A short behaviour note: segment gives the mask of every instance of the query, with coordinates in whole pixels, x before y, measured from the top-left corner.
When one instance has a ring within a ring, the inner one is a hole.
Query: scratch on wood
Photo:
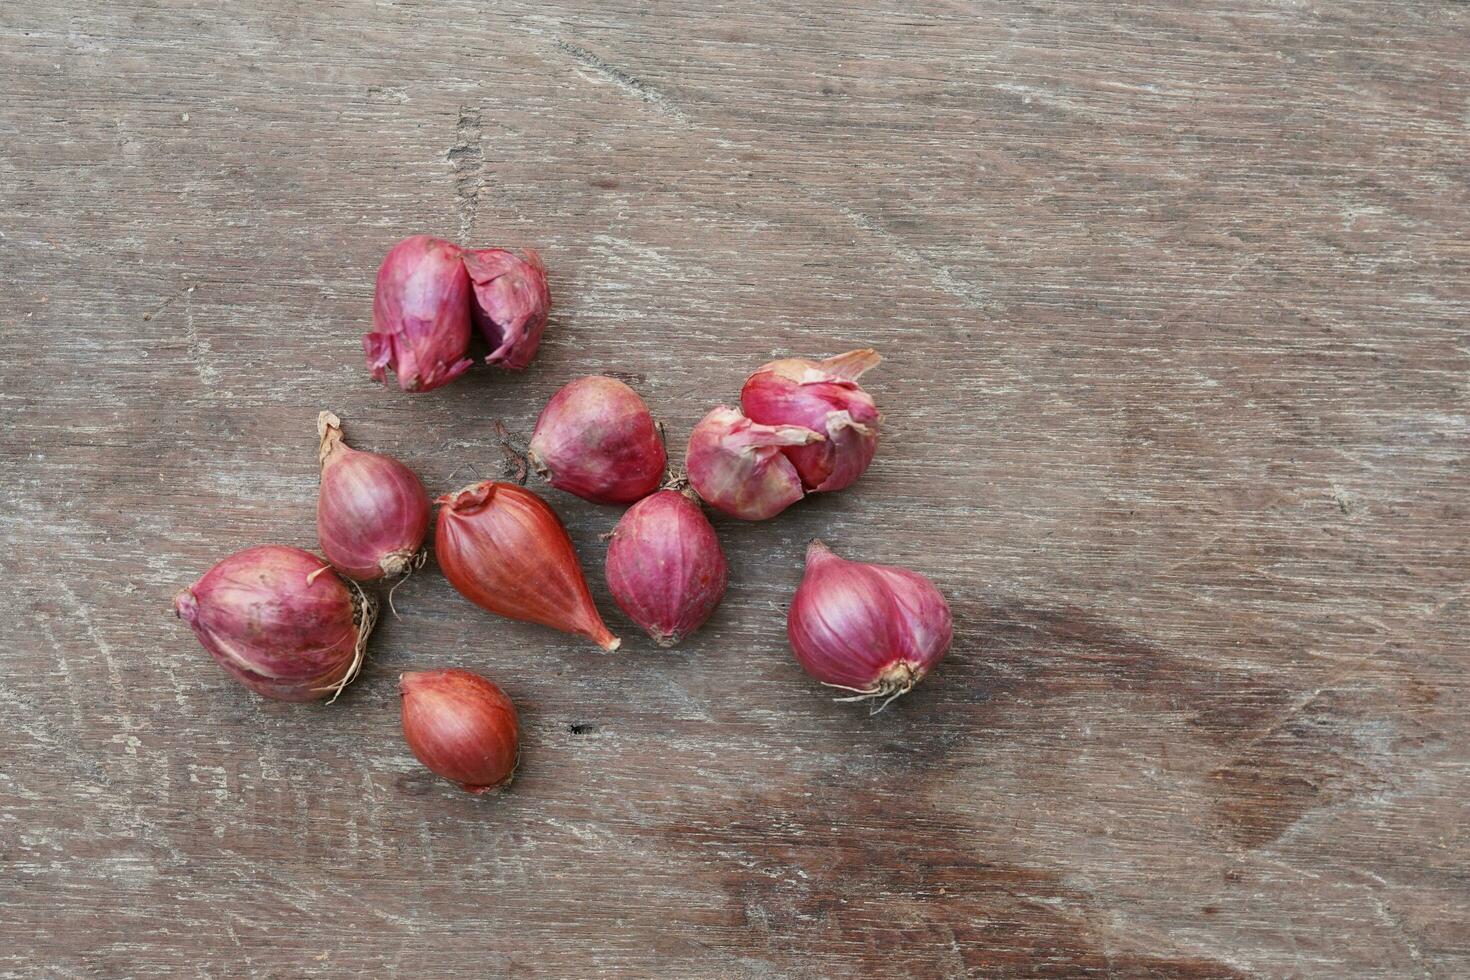
[[[478,108],[462,106],[459,110],[455,140],[446,155],[453,169],[455,182],[456,208],[459,219],[459,236],[462,243],[469,240],[477,212],[479,196],[483,188],[482,114]]]
[[[191,360],[201,381],[206,387],[214,385],[219,380],[219,372],[212,363],[213,353],[210,343],[199,331],[192,311],[192,294],[185,299],[184,309],[186,333]],[[186,293],[193,294],[195,287],[190,286]]]
[[[632,96],[649,105],[661,114],[668,116],[686,124],[690,122],[689,117],[658,90],[625,70],[610,63],[593,52],[557,37],[553,42],[555,47],[592,72]]]
[[[142,318],[145,322],[149,322],[155,318],[182,296],[193,293],[195,288],[192,284],[186,288],[170,296],[154,309],[148,313],[144,314]]]

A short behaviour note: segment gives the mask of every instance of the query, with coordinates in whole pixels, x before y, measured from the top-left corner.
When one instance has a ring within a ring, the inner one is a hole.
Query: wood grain
[[[1470,8],[1459,2],[890,2],[832,8],[770,3],[176,3],[12,0],[0,8],[0,520],[10,561],[0,692],[0,975],[20,977],[236,977],[1463,976],[1470,972],[1470,736],[1465,675],[1470,637],[1470,166]],[[613,657],[550,631],[489,618],[430,571],[401,588],[363,677],[332,707],[265,703],[230,683],[168,612],[172,595],[225,553],[261,542],[313,545],[315,413],[336,410],[354,443],[399,455],[441,491],[498,468],[495,419],[525,433],[554,389],[577,374],[610,371],[639,387],[680,445],[694,421],[771,355],[828,354],[871,343],[887,355],[870,384],[887,418],[878,460],[858,486],[755,527],[720,521],[733,586],[711,625],[675,654],[661,653],[613,612],[599,569],[616,512],[553,492],[626,651]],[[558,305],[540,360],[522,376],[487,371],[422,397],[372,386],[359,352],[376,264],[393,240],[417,232],[542,250]],[[812,535],[853,556],[916,567],[952,597],[959,634],[935,677],[877,717],[828,701],[785,650],[782,613]],[[525,761],[513,791],[482,800],[457,793],[416,766],[397,732],[396,673],[458,665],[493,675],[523,710]]]

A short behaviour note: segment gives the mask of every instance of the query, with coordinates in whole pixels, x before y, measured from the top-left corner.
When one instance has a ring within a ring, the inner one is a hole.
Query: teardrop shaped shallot
[[[318,421],[321,478],[317,513],[319,543],[326,558],[339,570],[353,578],[364,581],[404,574],[421,561],[430,513],[428,496],[418,476],[404,464],[387,455],[353,449],[345,443],[339,418],[330,412],[321,412]]]
[[[536,355],[551,305],[551,297],[544,264],[535,251],[526,248],[524,260],[506,249],[464,250],[464,263],[473,287],[473,322],[492,348],[485,362],[515,371],[525,369]]]
[[[638,502],[626,512],[612,533],[605,566],[608,585],[618,605],[662,647],[672,647],[706,622],[724,595],[727,582],[727,565],[717,534],[698,504],[681,492],[666,488]]]
[[[797,469],[783,452],[784,447],[805,446],[822,441],[824,437],[811,429],[794,425],[764,426],[723,405],[711,411],[692,431],[686,456],[687,478],[703,500],[723,512],[740,519],[755,521],[773,517],[803,497],[802,482]]]
[[[376,603],[356,586],[345,581],[322,559],[301,549],[284,546],[261,546],[240,551],[219,562],[194,584],[180,592],[175,600],[175,613],[191,627],[202,645],[233,678],[262,696],[285,701],[307,701],[338,694],[358,673],[376,616]]]
[[[374,297],[374,330],[363,337],[363,345],[373,379],[384,380],[386,368],[393,370],[403,391],[424,392],[447,384],[468,369],[472,362],[466,356],[470,338],[471,286],[459,246],[424,234],[400,241],[386,256],[378,272]]]
[[[435,555],[449,582],[471,601],[500,616],[539,624],[588,637],[609,652],[617,649],[620,642],[606,627],[595,606],[569,536],[553,509],[532,491],[508,482],[484,481],[438,498]]]
[[[644,401],[631,387],[616,379],[599,375],[574,379],[555,393],[541,413],[529,446],[531,463],[553,486],[599,504],[629,504],[651,494],[661,482],[668,459],[657,424]]]
[[[838,700],[884,699],[875,712],[922,680],[947,652],[952,638],[952,617],[944,597],[927,578],[904,568],[847,561],[835,555],[821,541],[813,541],[807,551],[805,573],[788,611],[788,639],[799,662],[810,675],[826,685],[854,692],[856,696]]]
[[[479,675],[461,668],[403,673],[400,678],[402,732],[412,752],[432,772],[459,785],[471,794],[479,794],[510,782],[519,760],[519,722],[514,704],[496,684]]]
[[[856,480],[869,466],[877,448],[880,415],[872,398],[858,384],[858,378],[882,360],[873,349],[859,349],[821,361],[790,358],[767,363],[748,378],[741,393],[741,408],[750,419],[766,425],[799,425],[827,436],[823,442],[784,448],[784,452],[796,468],[808,493],[841,490]]]

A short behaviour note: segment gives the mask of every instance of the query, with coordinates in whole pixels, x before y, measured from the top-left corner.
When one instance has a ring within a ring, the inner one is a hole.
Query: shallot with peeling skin
[[[241,551],[219,562],[194,584],[180,592],[174,601],[175,613],[191,627],[202,645],[233,678],[257,693],[280,701],[307,701],[337,694],[357,675],[376,616],[376,603],[354,584],[343,580],[326,562],[305,550],[284,546],[261,546]]]
[[[362,581],[403,575],[421,563],[430,514],[428,495],[416,474],[404,464],[387,455],[353,449],[345,443],[339,418],[330,412],[321,412],[318,421],[321,479],[317,512],[319,543],[326,558],[343,573]]]
[[[385,369],[393,369],[403,391],[424,392],[451,382],[473,363],[466,357],[471,333],[471,282],[459,246],[427,235],[417,235],[401,241],[388,253],[378,272],[374,297],[374,330],[363,337],[363,345],[373,379],[385,380]]]
[[[837,699],[845,701],[883,699],[875,713],[923,679],[944,656],[952,641],[952,617],[944,597],[927,578],[904,568],[847,561],[835,555],[820,541],[813,541],[807,551],[805,573],[788,611],[788,635],[793,652],[807,673],[826,685],[854,692],[854,697]]]
[[[773,517],[803,497],[802,481],[795,465],[783,452],[786,447],[805,446],[823,441],[824,435],[799,425],[762,425],[723,405],[711,411],[692,431],[686,456],[687,476],[694,489],[708,504],[734,517],[754,521]]]
[[[511,781],[519,760],[519,722],[514,704],[496,684],[481,676],[461,668],[403,673],[400,678],[402,733],[412,752],[433,773],[458,784],[471,794],[480,794]]]
[[[438,498],[435,555],[449,582],[465,597],[495,614],[586,636],[608,651],[616,650],[621,642],[607,628],[595,606],[572,543],[562,523],[551,507],[534,492],[511,483],[484,481]]]
[[[706,622],[721,600],[727,585],[727,563],[714,529],[695,500],[676,490],[665,489],[641,500],[626,512],[612,533],[605,566],[607,582],[618,605],[662,647],[672,647]]]
[[[799,425],[824,434],[824,442],[788,447],[783,451],[797,469],[807,492],[827,492],[843,489],[856,480],[870,464],[877,447],[880,416],[872,397],[858,385],[858,379],[882,359],[873,349],[859,349],[820,361],[791,358],[768,363],[748,377],[741,394],[741,408],[750,419],[766,425]]]
[[[472,318],[475,324],[492,349],[485,362],[512,370],[524,370],[536,355],[547,320],[551,297],[544,264],[535,250],[525,249],[524,259],[505,249],[464,250],[463,260],[473,288]]]
[[[616,379],[603,376],[589,376],[570,381],[551,398],[540,415],[529,446],[531,463],[552,486],[600,504],[629,504],[646,496],[659,487],[668,460],[659,428],[643,399],[631,387]]]

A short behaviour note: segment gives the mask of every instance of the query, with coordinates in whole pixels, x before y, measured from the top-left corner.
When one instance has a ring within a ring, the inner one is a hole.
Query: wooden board
[[[939,3],[782,4],[245,2],[227,5],[11,0],[0,8],[0,514],[8,563],[0,697],[0,975],[22,977],[232,977],[1465,976],[1470,970],[1466,648],[1470,639],[1470,248],[1470,8],[1455,2]],[[232,550],[269,541],[314,546],[315,413],[333,408],[356,444],[399,455],[440,492],[498,470],[494,420],[526,433],[549,394],[573,376],[608,371],[635,384],[681,444],[695,420],[772,355],[826,355],[870,343],[887,356],[869,385],[887,416],[880,456],[858,486],[756,526],[718,522],[733,567],[730,594],[709,627],[676,653],[659,652],[613,610],[599,569],[616,512],[555,493],[624,653],[482,614],[430,570],[401,589],[362,678],[334,706],[269,704],[232,685],[169,612],[172,594]],[[424,230],[471,243],[538,246],[550,266],[557,310],[539,361],[519,377],[484,370],[423,397],[371,385],[359,354],[377,262],[396,239]],[[878,717],[830,701],[789,656],[783,620],[807,539],[819,535],[847,555],[918,568],[952,598],[958,640],[938,674]],[[524,767],[511,793],[471,799],[427,775],[400,740],[395,680],[402,669],[449,664],[487,672],[522,706]]]

